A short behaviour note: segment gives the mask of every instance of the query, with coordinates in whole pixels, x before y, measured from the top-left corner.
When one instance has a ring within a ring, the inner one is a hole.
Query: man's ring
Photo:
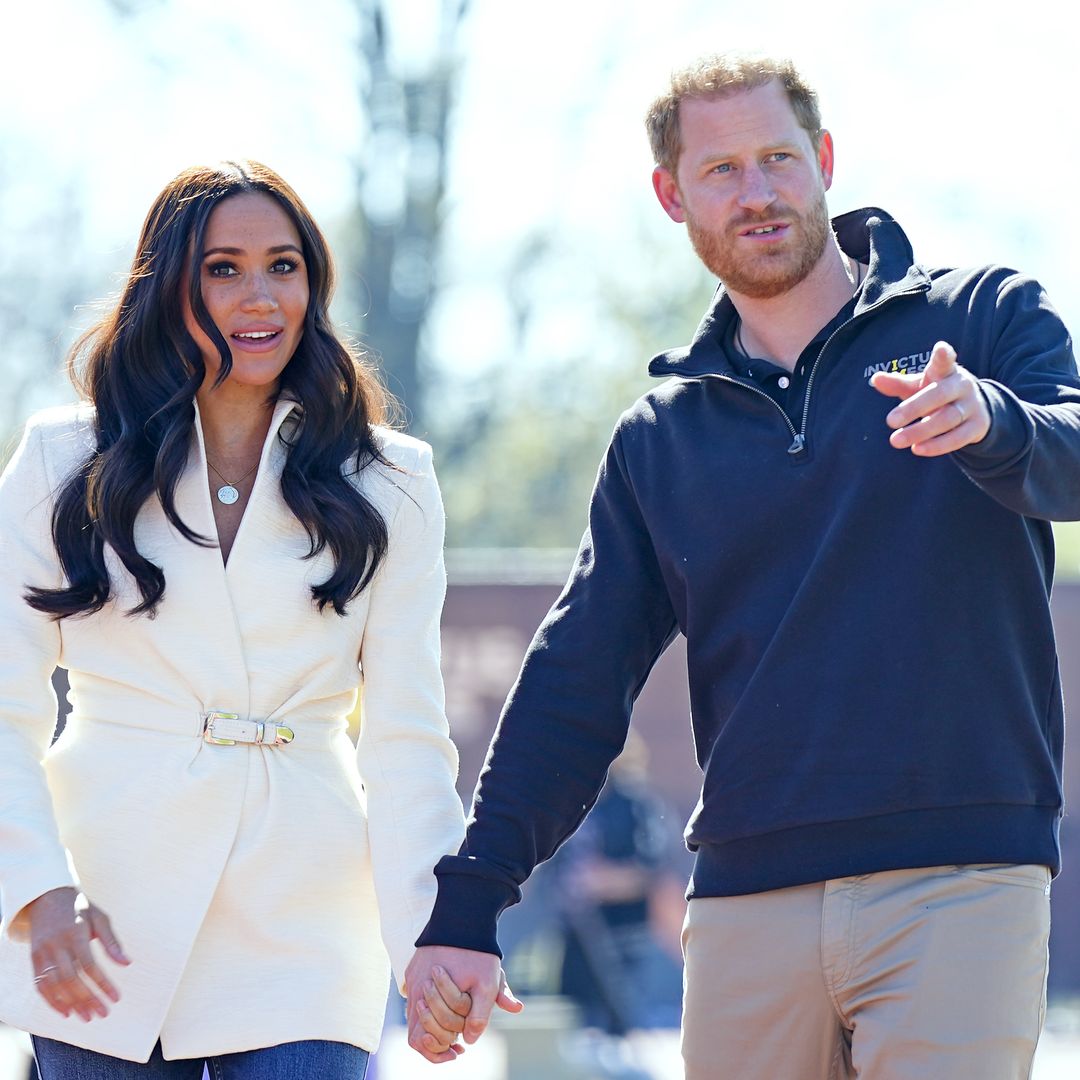
[[[35,977],[35,982],[41,982],[54,972],[58,970],[56,966],[50,966],[41,970]]]

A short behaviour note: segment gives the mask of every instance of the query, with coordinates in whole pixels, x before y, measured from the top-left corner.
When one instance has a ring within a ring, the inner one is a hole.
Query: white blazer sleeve
[[[444,512],[428,446],[422,445],[417,462],[398,480],[405,492],[390,528],[388,553],[372,584],[369,611],[362,642],[363,700],[358,763],[367,798],[370,849],[383,938],[400,990],[415,943],[429,916],[438,887],[432,869],[442,856],[457,852],[464,835],[464,810],[454,787],[459,757],[449,736],[440,666],[440,619],[446,584],[443,556]]]
[[[51,537],[52,491],[45,465],[41,429],[31,424],[0,480],[0,632],[4,641],[0,653],[0,917],[0,933],[20,938],[27,934],[25,919],[16,918],[28,903],[51,889],[76,885],[58,830],[42,761],[55,729],[58,705],[50,680],[61,654],[60,624],[29,607],[22,597],[28,585],[56,587],[62,580]]]

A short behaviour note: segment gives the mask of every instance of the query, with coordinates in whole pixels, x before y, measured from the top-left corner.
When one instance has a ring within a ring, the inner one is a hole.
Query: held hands
[[[462,1034],[466,1043],[473,1044],[485,1031],[495,1004],[507,1012],[518,1013],[525,1007],[510,991],[498,958],[494,954],[446,946],[427,946],[418,948],[406,972],[408,1039],[410,1046],[432,1063],[455,1060],[465,1049],[458,1039]]]
[[[30,921],[31,952],[37,990],[51,1007],[66,1017],[75,1011],[86,1023],[96,1016],[105,1017],[109,1011],[102,998],[115,1003],[119,1000],[119,993],[98,965],[91,950],[90,940],[97,939],[113,962],[125,966],[130,963],[113,933],[107,915],[71,888],[58,888],[44,894],[27,905],[26,912]]]
[[[955,350],[947,342],[938,342],[933,349],[928,366],[923,372],[916,374],[877,372],[871,377],[870,384],[884,395],[901,399],[902,403],[889,412],[885,420],[893,430],[889,442],[897,449],[910,448],[915,455],[930,457],[946,454],[981,441],[990,429],[990,415],[976,378],[957,363]]]

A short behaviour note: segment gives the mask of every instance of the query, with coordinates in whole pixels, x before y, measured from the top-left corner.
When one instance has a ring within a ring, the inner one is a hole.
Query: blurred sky
[[[816,85],[838,150],[832,212],[875,203],[897,216],[924,262],[1004,262],[1039,276],[1071,326],[1080,323],[1080,282],[1074,264],[1080,229],[1070,207],[1078,174],[1076,37],[1066,2],[908,0],[904,3],[786,0],[548,0],[542,5],[509,0],[473,0],[460,44],[461,76],[454,118],[441,298],[427,334],[428,353],[445,370],[470,376],[515,361],[509,311],[498,299],[501,282],[529,235],[544,235],[565,255],[562,312],[547,345],[555,351],[592,333],[589,305],[574,306],[594,267],[626,284],[692,258],[680,227],[671,225],[653,200],[641,116],[671,67],[700,53],[730,47],[758,47],[793,55]],[[168,177],[194,161],[245,155],[265,160],[294,184],[333,239],[355,196],[356,165],[369,150],[359,93],[358,16],[351,0],[264,0],[224,4],[216,0],[38,0],[6,7],[0,70],[0,178],[7,222],[46,213],[61,191],[77,191],[85,212],[84,231],[72,255],[93,264],[107,288],[125,268],[146,207]],[[436,44],[439,0],[390,0],[391,32],[398,64],[422,71]]]

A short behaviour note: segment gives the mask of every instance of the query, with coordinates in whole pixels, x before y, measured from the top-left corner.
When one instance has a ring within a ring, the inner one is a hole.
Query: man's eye
[[[789,159],[791,155],[786,152],[777,152],[770,155],[769,160],[776,162],[779,161],[783,161]]]
[[[731,171],[732,166],[727,163],[717,165],[713,167],[713,172],[723,174]]]

